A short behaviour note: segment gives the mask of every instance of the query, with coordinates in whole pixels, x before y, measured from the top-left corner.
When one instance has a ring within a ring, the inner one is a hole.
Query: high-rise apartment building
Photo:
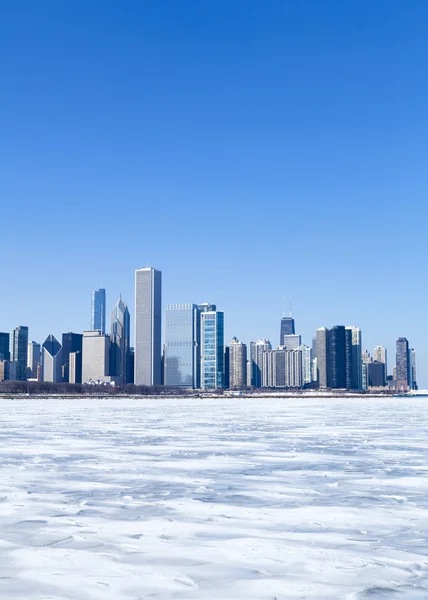
[[[313,381],[312,376],[312,365],[311,352],[311,348],[305,345],[301,345],[298,349],[302,354],[302,373],[303,385],[309,385]]]
[[[374,360],[374,362],[366,363],[367,375],[367,386],[373,388],[384,387],[386,383],[385,370],[385,363]]]
[[[234,337],[231,342],[229,348],[229,386],[233,389],[239,389],[245,387],[247,382],[246,380],[247,362],[247,346]]]
[[[62,382],[78,383],[82,383],[82,345],[83,335],[79,333],[68,332],[62,334]],[[70,378],[70,355],[74,353],[72,370],[73,369],[72,375]]]
[[[280,341],[279,345],[282,346],[284,345],[284,335],[295,335],[295,324],[293,319],[290,314],[288,317],[284,315],[281,320],[280,329]]]
[[[414,349],[409,349],[409,385],[410,389],[415,390],[419,389],[418,388],[416,376],[416,354]]]
[[[250,345],[251,373],[251,386],[257,388],[262,387],[262,379],[263,357],[263,353],[272,349],[270,341],[266,339],[261,339],[256,342],[251,342]]]
[[[362,333],[360,328],[353,326],[348,326],[345,328],[346,358],[346,385],[347,389],[360,390],[362,389]]]
[[[331,376],[330,353],[330,331],[325,327],[316,330],[316,345],[318,384],[319,384],[319,388],[324,389],[331,387]]]
[[[200,388],[200,329],[201,325],[200,310],[196,304],[186,303],[188,304],[168,304],[165,313],[164,329],[165,333],[164,342],[164,386],[196,389]]]
[[[407,338],[399,338],[396,343],[396,390],[400,392],[407,392],[410,386],[410,374],[409,351],[409,346]]]
[[[49,335],[42,346],[42,380],[45,382],[49,382],[58,383],[62,381],[62,346],[53,335]]]
[[[161,345],[162,327],[161,307],[162,293],[161,272],[153,268],[147,267],[135,271],[135,368],[134,384],[146,386],[160,385],[162,381],[161,365],[162,361],[162,349]]]
[[[18,326],[10,332],[10,362],[16,362],[16,380],[26,380],[27,378],[28,343],[28,327],[24,326]]]
[[[388,374],[387,365],[387,350],[385,347],[381,346],[377,346],[374,348],[373,357],[374,361],[383,363],[385,366],[384,370],[385,372],[385,384],[386,382],[386,378]]]
[[[110,351],[110,375],[115,378],[116,382],[120,385],[128,383],[127,377],[130,348],[130,315],[126,304],[121,297],[120,297],[113,310],[111,316],[111,333],[110,338],[111,342]]]
[[[105,334],[106,328],[106,291],[104,288],[100,288],[100,289],[92,291],[91,302],[91,330],[99,330],[103,334]]]
[[[345,328],[342,324],[338,326],[335,326],[330,329],[330,358],[331,378],[330,387],[338,389],[346,388],[346,351]]]
[[[9,361],[10,357],[10,337],[9,333],[4,332],[0,332],[0,360],[2,360]]]
[[[33,341],[28,343],[27,368],[27,378],[37,379],[37,369],[39,364],[41,364],[41,347],[39,343]]]
[[[280,347],[276,350],[270,350],[262,352],[262,387],[275,388],[301,388],[303,384],[302,354],[301,350],[287,350],[283,347]]]
[[[108,382],[112,381],[110,374],[110,336],[101,334],[101,330],[83,331],[82,350],[82,383],[95,382]]]
[[[201,321],[201,389],[214,389],[223,388],[225,381],[224,344],[224,313],[216,310],[213,305],[205,304],[199,305]]]
[[[281,346],[288,350],[294,350],[298,349],[301,345],[301,335],[293,334],[286,334],[283,338],[283,342]]]

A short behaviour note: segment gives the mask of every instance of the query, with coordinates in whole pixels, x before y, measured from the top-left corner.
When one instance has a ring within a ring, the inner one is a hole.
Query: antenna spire
[[[291,319],[292,316],[292,306],[291,297],[290,295],[289,302],[289,315]]]

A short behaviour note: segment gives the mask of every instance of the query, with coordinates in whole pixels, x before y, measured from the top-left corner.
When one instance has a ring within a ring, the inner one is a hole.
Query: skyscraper
[[[200,312],[197,304],[169,304],[165,312],[164,378],[164,385],[166,386],[196,389],[200,387]]]
[[[130,347],[130,315],[126,304],[121,297],[120,297],[113,310],[111,316],[111,333],[110,338],[111,342],[110,351],[110,375],[114,377],[117,383],[121,385],[128,383],[127,378],[128,367]]]
[[[162,353],[161,340],[162,333],[161,328],[161,303],[162,295],[161,272],[153,268],[147,267],[135,271],[135,374],[134,381],[136,385],[145,385],[149,386],[160,385],[162,380],[161,367],[161,357]]]
[[[28,327],[24,326],[19,326],[11,331],[10,338],[10,362],[16,362],[16,380],[26,380],[27,378],[28,341]]]
[[[229,348],[229,384],[230,388],[238,389],[246,386],[247,351],[247,346],[234,337],[231,342]]]
[[[110,382],[112,379],[109,372],[110,366],[110,336],[101,334],[101,330],[83,331],[82,350],[82,383],[93,382]]]
[[[331,372],[331,381],[330,388],[346,388],[346,357],[345,328],[342,324],[338,326],[334,326],[330,331],[330,350]]]
[[[104,288],[97,289],[99,290],[92,291],[91,304],[91,330],[99,330],[103,334],[105,334],[106,316],[106,292]]]
[[[346,326],[345,331],[347,347],[346,349],[347,355],[347,389],[362,390],[362,333],[360,328],[353,326]]]
[[[418,388],[416,376],[416,354],[414,349],[409,349],[409,383],[410,389],[415,390],[419,389]]]
[[[37,368],[40,363],[41,365],[41,347],[39,343],[33,341],[28,343],[27,368],[27,374],[28,378],[37,379]]]
[[[409,351],[408,339],[404,338],[399,338],[396,343],[396,390],[400,392],[405,392],[409,390],[410,376]]]
[[[330,331],[324,327],[316,330],[316,346],[318,383],[320,389],[325,389],[329,388],[331,384],[330,351]]]
[[[68,332],[62,334],[62,382],[78,383],[82,383],[82,341],[83,337],[82,334]],[[70,354],[77,353],[73,358],[73,372],[70,380]]]
[[[256,342],[251,342],[250,345],[251,373],[251,383],[252,387],[258,388],[262,387],[262,379],[263,357],[263,353],[272,349],[270,341],[266,339],[261,339]]]
[[[1,332],[0,333],[0,360],[4,360],[8,361],[10,358],[10,337],[9,333]]]
[[[51,382],[58,383],[62,381],[62,346],[53,335],[49,335],[42,346],[42,380],[45,382]]]
[[[294,320],[291,316],[291,313],[288,317],[284,315],[281,320],[280,329],[280,341],[279,345],[282,346],[284,345],[284,336],[287,335],[294,335],[295,333],[295,325]]]
[[[374,350],[373,357],[374,361],[380,362],[384,364],[385,383],[386,385],[386,378],[388,374],[387,367],[387,350],[385,347],[381,346],[376,346]]]
[[[224,313],[215,309],[211,310],[214,306],[206,304],[198,306],[201,312],[201,389],[214,389],[223,388],[225,381],[224,344]]]
[[[298,349],[301,345],[301,335],[291,334],[287,334],[283,336],[283,341],[281,345],[282,346],[288,350],[294,350]]]
[[[311,348],[305,345],[301,345],[298,349],[302,354],[302,373],[303,385],[309,385],[312,381],[312,365],[311,352]]]

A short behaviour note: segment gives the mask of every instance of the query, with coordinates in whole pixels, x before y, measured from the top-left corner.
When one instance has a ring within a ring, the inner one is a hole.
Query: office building
[[[345,350],[346,354],[346,385],[347,389],[358,390],[362,390],[362,333],[360,328],[352,326],[347,326],[345,329],[345,342],[346,346]]]
[[[99,330],[103,334],[105,334],[106,328],[106,290],[103,288],[101,288],[92,292],[91,301],[91,330]]]
[[[134,381],[136,385],[144,385],[149,386],[160,385],[162,381],[161,364],[162,348],[161,344],[162,330],[161,304],[162,300],[162,291],[161,272],[153,268],[147,267],[135,271],[135,358]]]
[[[331,378],[330,387],[336,389],[346,388],[346,355],[345,328],[342,324],[338,326],[335,326],[330,329],[330,360]]]
[[[49,382],[58,383],[62,381],[62,346],[53,335],[49,335],[42,346],[42,380],[45,382]]]
[[[387,363],[387,350],[385,347],[381,346],[377,346],[374,348],[373,357],[374,361],[384,363],[385,367],[384,369],[385,373],[385,385],[386,383],[386,379],[388,374]]]
[[[201,323],[199,307],[195,304],[189,303],[185,304],[168,304],[165,313],[164,362],[164,386],[194,389],[200,389],[200,329]]]
[[[4,332],[0,332],[0,360],[10,361],[10,337],[9,333]]]
[[[82,351],[75,351],[69,353],[68,364],[68,382],[73,384],[82,383]]]
[[[370,388],[377,388],[386,386],[385,367],[385,363],[374,360],[374,361],[366,364],[367,372],[367,386]]]
[[[28,345],[28,327],[24,326],[18,326],[10,332],[10,345],[9,349],[11,362],[16,362],[16,380],[26,380],[27,378]]]
[[[411,390],[417,390],[418,388],[416,376],[416,354],[414,349],[410,349],[409,352],[409,386]]]
[[[82,344],[83,336],[79,333],[68,332],[62,334],[62,382],[78,383],[82,383]],[[75,354],[73,361],[73,372],[71,377],[70,372],[71,368],[70,363],[70,355]]]
[[[17,380],[17,365],[18,363],[7,360],[0,360],[0,381],[11,380]]]
[[[281,345],[281,346],[288,350],[294,350],[298,349],[301,345],[301,335],[291,334],[287,334],[283,336],[283,341]]]
[[[110,375],[115,378],[116,382],[120,385],[128,383],[127,377],[130,345],[130,315],[126,304],[121,297],[120,297],[113,310],[111,316],[111,332],[110,339],[111,343],[110,350]]]
[[[309,385],[313,381],[312,376],[312,365],[311,352],[311,348],[305,345],[301,345],[298,349],[302,354],[302,375],[303,385]]]
[[[317,366],[317,378],[320,389],[326,389],[331,386],[330,379],[331,379],[330,372],[330,331],[325,327],[316,330],[316,344]]]
[[[257,388],[262,387],[262,379],[263,357],[263,353],[271,350],[272,349],[270,341],[266,339],[261,339],[256,342],[251,342],[250,345],[251,374],[251,386]]]
[[[231,342],[229,348],[229,387],[233,389],[239,389],[247,386],[247,346],[234,337]]]
[[[27,366],[27,378],[37,379],[37,369],[39,364],[41,364],[41,347],[39,343],[33,341],[28,343]]]
[[[407,338],[399,338],[396,343],[396,391],[403,392],[409,391],[410,383],[410,375],[409,352],[409,346]]]
[[[224,343],[224,313],[216,310],[210,310],[214,305],[203,304],[199,306],[201,313],[201,389],[216,389],[224,387],[225,382]]]
[[[110,375],[110,336],[102,334],[100,330],[88,331],[83,332],[82,349],[82,383],[94,382],[107,383],[115,380]]]
[[[284,345],[284,335],[295,335],[295,324],[293,319],[290,314],[288,317],[284,315],[281,320],[280,329],[280,341],[279,345],[282,346]]]

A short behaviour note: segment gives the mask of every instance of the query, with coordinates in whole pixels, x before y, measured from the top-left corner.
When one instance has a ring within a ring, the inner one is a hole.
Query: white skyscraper
[[[302,368],[303,384],[310,384],[312,380],[312,369],[311,350],[308,346],[302,345],[298,348],[302,353]]]
[[[384,363],[385,367],[385,378],[387,375],[387,351],[385,347],[381,346],[376,346],[373,353],[373,360],[379,362]]]
[[[161,299],[162,293],[161,272],[153,268],[147,267],[135,271],[135,354],[134,381],[136,385],[145,385],[149,386],[160,385],[162,381],[161,370],[161,338],[162,334],[161,315]]]
[[[231,342],[229,348],[229,358],[230,362],[229,375],[229,388],[241,388],[246,386],[247,374],[247,346],[234,337]]]
[[[350,381],[348,382],[349,386],[349,389],[362,389],[363,382],[362,359],[362,333],[360,328],[353,326],[347,326],[345,330],[351,331],[351,362],[349,375]]]
[[[37,378],[37,368],[41,361],[41,348],[39,343],[33,341],[28,343],[28,347],[27,366],[28,372],[27,374],[29,378]]]
[[[42,349],[42,380],[45,382],[52,382],[57,383],[62,381],[62,375],[61,371],[62,363],[62,346],[53,335],[49,335],[43,344]]]
[[[83,332],[82,347],[82,383],[93,382],[111,382],[111,377],[109,376],[110,362],[110,336],[102,334],[99,329],[94,331],[87,331]]]

